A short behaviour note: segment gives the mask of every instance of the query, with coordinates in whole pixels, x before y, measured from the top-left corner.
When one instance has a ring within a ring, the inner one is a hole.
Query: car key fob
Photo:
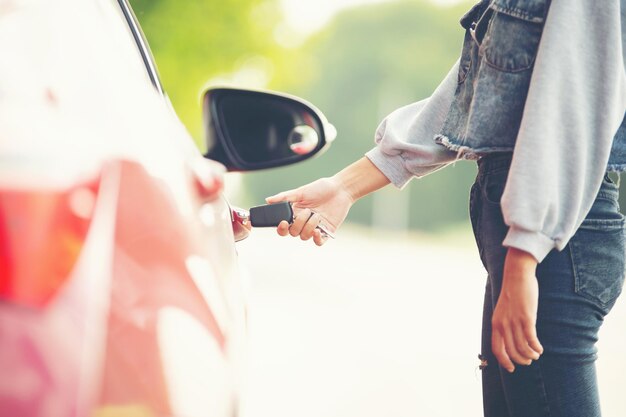
[[[293,212],[291,204],[288,202],[282,202],[280,203],[259,206],[250,208],[250,221],[253,227],[276,227],[283,219],[289,223],[293,223]]]
[[[249,218],[253,227],[276,227],[280,222],[284,220],[291,224],[294,218],[294,215],[291,203],[286,202],[272,204],[259,206],[251,208]],[[316,228],[320,230],[323,237],[335,239],[334,234],[330,231],[328,227],[321,222]]]

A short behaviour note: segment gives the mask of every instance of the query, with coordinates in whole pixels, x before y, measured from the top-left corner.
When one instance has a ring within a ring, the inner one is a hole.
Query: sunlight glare
[[[317,31],[325,25],[339,12],[348,8],[362,6],[370,4],[394,1],[395,0],[319,0],[315,1],[307,0],[280,0],[281,7],[286,21],[292,32],[298,33],[304,37]],[[465,0],[428,0],[433,3],[444,6],[448,6],[460,3]]]

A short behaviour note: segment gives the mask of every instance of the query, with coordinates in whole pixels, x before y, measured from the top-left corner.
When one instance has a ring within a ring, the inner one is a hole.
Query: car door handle
[[[236,207],[231,207],[231,216],[234,238],[236,242],[240,241],[248,237],[250,233],[251,229],[251,224],[249,220],[250,216],[249,211]]]

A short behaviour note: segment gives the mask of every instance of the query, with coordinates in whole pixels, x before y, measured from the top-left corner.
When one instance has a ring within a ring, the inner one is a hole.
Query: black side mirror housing
[[[207,150],[205,157],[221,162],[230,171],[250,171],[288,165],[302,161],[325,151],[336,137],[336,130],[319,110],[309,103],[299,98],[279,93],[231,88],[211,88],[204,93],[203,110]]]

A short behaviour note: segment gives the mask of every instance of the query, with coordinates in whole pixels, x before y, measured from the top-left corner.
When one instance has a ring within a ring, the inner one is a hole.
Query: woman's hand
[[[538,340],[536,330],[536,321],[538,305],[538,282],[535,274],[537,262],[533,256],[526,252],[510,247],[505,260],[502,289],[492,318],[492,350],[501,366],[513,373],[515,367],[514,362],[521,365],[529,365],[533,360],[537,360],[543,352],[543,348]]]
[[[278,233],[282,236],[289,234],[294,237],[299,236],[303,240],[313,239],[319,247],[327,240],[316,227],[322,222],[332,233],[336,231],[345,219],[352,204],[362,197],[383,187],[390,183],[389,179],[367,158],[363,157],[330,178],[323,178],[296,189],[280,193],[266,199],[269,204],[287,201],[292,203],[295,214],[295,221],[290,226],[285,220],[278,225]]]
[[[321,246],[327,240],[316,227],[322,222],[332,233],[336,231],[345,219],[351,206],[354,202],[353,196],[344,188],[338,178],[323,178],[296,189],[283,192],[266,199],[267,203],[271,204],[286,201],[291,202],[294,209],[294,220],[291,225],[285,221],[280,223],[277,230],[280,236],[290,235],[294,237],[299,236],[303,240],[313,239],[316,245]]]

